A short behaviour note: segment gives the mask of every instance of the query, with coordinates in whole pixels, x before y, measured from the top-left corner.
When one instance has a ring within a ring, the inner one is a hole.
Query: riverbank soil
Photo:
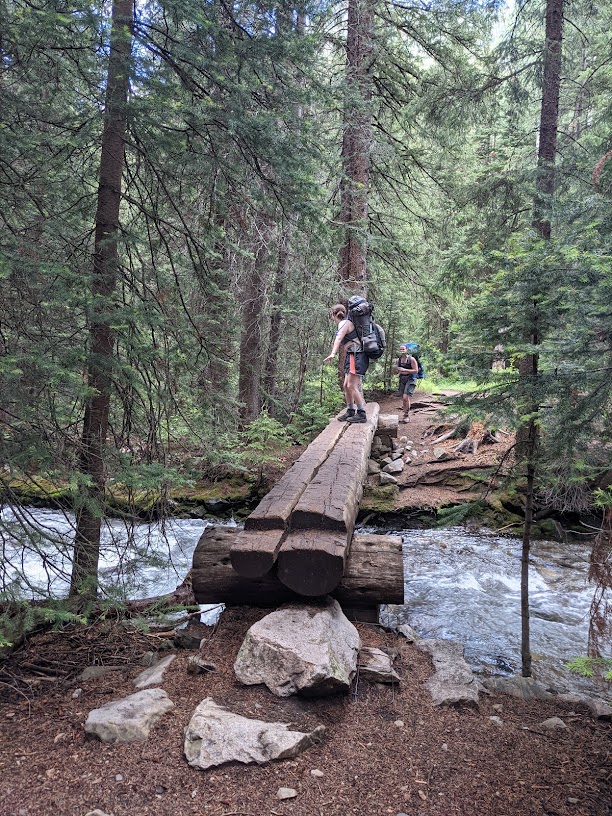
[[[370,476],[362,509],[386,512],[414,512],[427,511],[436,512],[447,506],[482,500],[487,493],[487,487],[506,471],[514,440],[514,434],[500,431],[496,434],[498,441],[490,441],[483,426],[466,424],[446,405],[455,392],[445,392],[434,395],[419,386],[413,397],[410,421],[399,425],[398,438],[405,436],[415,452],[401,474],[394,474],[398,481],[398,489],[381,497],[376,490],[379,479],[377,475]],[[376,395],[381,414],[398,414],[402,419],[401,397],[393,395]],[[483,438],[487,441],[478,442],[475,453],[455,450],[467,437]],[[452,432],[452,437],[442,439]]]
[[[430,658],[402,637],[365,624],[357,624],[363,644],[396,650],[400,686],[382,686],[357,678],[349,694],[323,699],[276,698],[263,687],[241,687],[233,674],[233,662],[247,630],[265,611],[236,607],[224,613],[201,647],[200,656],[216,665],[216,671],[197,676],[187,673],[188,650],[178,650],[162,684],[175,706],[142,744],[110,745],[87,739],[82,726],[90,710],[133,693],[143,654],[160,647],[165,639],[131,631],[119,622],[105,621],[32,637],[26,649],[12,655],[2,666],[0,677],[0,813],[10,816],[82,816],[97,808],[111,816],[345,816],[397,816],[603,816],[612,812],[610,781],[612,775],[611,724],[594,720],[584,706],[481,694],[480,709],[435,708],[423,683],[434,672]],[[295,758],[262,766],[227,765],[202,772],[189,767],[183,755],[183,734],[196,706],[208,696],[235,712],[252,718],[289,723],[305,731],[323,723],[327,731],[321,743]],[[93,664],[123,666],[122,670],[88,680],[78,680],[79,672]],[[568,727],[550,731],[540,724],[549,717],[560,717]],[[276,795],[281,787],[295,789],[297,797],[281,802]]]
[[[116,620],[101,620],[90,625],[37,634],[0,665],[0,814],[8,816],[83,816],[96,808],[111,816],[379,816],[606,816],[612,812],[611,724],[593,719],[585,705],[525,700],[482,693],[479,709],[434,708],[424,683],[434,672],[431,658],[399,636],[365,624],[357,624],[363,644],[394,650],[400,685],[382,686],[357,678],[349,694],[320,700],[278,699],[264,688],[240,686],[232,666],[248,627],[266,613],[259,609],[235,608],[225,612],[202,646],[199,655],[217,666],[213,672],[197,676],[187,673],[187,659],[194,651],[178,650],[162,684],[175,706],[142,744],[110,745],[86,739],[83,726],[90,710],[131,694],[147,652],[171,653],[169,638],[137,631]],[[295,758],[260,766],[227,765],[204,772],[191,769],[183,755],[183,733],[197,705],[207,696],[237,713],[262,720],[290,723],[297,729],[310,730],[321,723],[327,730],[321,743]],[[398,489],[392,500],[392,510],[434,509],[479,495],[478,483],[464,473],[497,466],[512,443],[506,436],[500,443],[480,446],[477,452],[441,460],[440,447],[454,457],[451,449],[463,436],[433,445],[431,431],[446,421],[435,417],[439,406],[431,396],[417,392],[411,422],[399,427],[420,453],[400,476]],[[78,677],[86,667],[111,665],[121,667],[109,674],[85,680]],[[398,413],[398,396],[380,398],[381,413]],[[567,727],[549,731],[541,724],[549,717],[560,717]],[[280,787],[295,789],[297,797],[282,802],[276,795]]]

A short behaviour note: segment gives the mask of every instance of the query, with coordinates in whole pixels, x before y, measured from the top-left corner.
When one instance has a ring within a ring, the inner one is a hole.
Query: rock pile
[[[265,685],[277,698],[297,694],[303,697],[315,697],[350,690],[353,680],[396,684],[401,680],[394,667],[395,650],[362,647],[358,631],[346,617],[336,600],[328,598],[318,603],[286,605],[262,618],[248,630],[234,665],[235,677],[245,685]],[[259,764],[294,756],[325,738],[325,728],[320,724],[302,732],[285,723],[252,718],[230,710],[207,696],[198,704],[185,729],[183,751],[187,761],[192,767],[203,770],[231,762]],[[152,729],[175,707],[165,691],[157,687],[164,681],[164,671],[177,671],[177,664],[182,664],[185,671],[201,674],[214,672],[216,667],[195,654],[186,661],[174,661],[175,655],[169,655],[138,674],[133,680],[138,692],[90,711],[84,726],[87,735],[106,743],[144,742]],[[463,646],[449,641],[421,640],[417,646],[431,655],[435,671],[426,683],[434,705],[469,706],[477,709],[482,688],[463,658]],[[504,692],[532,697],[549,694],[534,681],[520,685],[518,680]],[[612,710],[603,704],[592,710],[593,716],[609,719]],[[541,731],[566,727],[557,719],[542,722]],[[292,798],[297,794],[291,789],[280,788],[278,794],[279,800]],[[418,637],[406,626],[399,631],[411,642]],[[497,727],[504,727],[502,717],[492,717],[490,722]],[[398,719],[393,725],[401,729],[405,723]]]
[[[378,475],[380,485],[399,484],[398,477],[407,464],[419,464],[419,454],[413,442],[406,436],[402,436],[397,439],[386,436],[376,436],[373,441],[371,452],[371,457],[368,463],[368,475]]]

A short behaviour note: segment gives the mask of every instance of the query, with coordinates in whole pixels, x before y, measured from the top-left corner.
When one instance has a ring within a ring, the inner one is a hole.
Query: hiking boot
[[[345,413],[338,417],[337,416],[338,421],[348,421],[352,419],[354,417],[355,413],[355,409],[349,409],[351,408],[347,409]]]
[[[358,409],[355,415],[347,419],[348,422],[355,423],[366,423],[367,419],[366,412]]]

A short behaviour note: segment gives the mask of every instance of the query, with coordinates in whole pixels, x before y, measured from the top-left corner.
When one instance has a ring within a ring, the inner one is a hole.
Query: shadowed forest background
[[[334,338],[328,306],[356,292],[366,294],[387,334],[387,355],[369,369],[366,390],[389,389],[398,342],[418,341],[429,381],[465,391],[458,405],[469,417],[518,432],[513,478],[525,495],[525,543],[534,512],[591,511],[600,521],[593,568],[602,587],[612,584],[609,548],[612,511],[610,456],[612,345],[612,94],[611,9],[608,3],[530,0],[513,6],[464,1],[230,2],[226,0],[90,3],[1,1],[0,6],[0,358],[2,501],[15,506],[42,499],[75,510],[71,597],[82,602],[96,597],[101,525],[110,505],[129,520],[146,505],[162,516],[170,512],[173,491],[187,491],[200,481],[257,473],[285,447],[310,441],[342,404],[336,369],[321,366]],[[12,570],[0,588],[8,601],[40,592]],[[32,528],[26,545],[53,554],[53,546]]]

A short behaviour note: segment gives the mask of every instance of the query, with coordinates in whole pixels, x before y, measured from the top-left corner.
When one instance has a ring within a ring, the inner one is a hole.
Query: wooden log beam
[[[339,440],[347,429],[347,423],[339,422],[334,418],[328,425],[310,444],[299,458],[274,486],[245,521],[245,530],[257,530],[286,529],[291,515],[303,492],[317,474],[321,466],[327,459]]]
[[[318,529],[348,533],[349,541],[352,533],[365,480],[367,476],[367,463],[369,458],[373,436],[377,426],[379,407],[377,403],[370,403],[367,407],[367,422],[362,424],[349,424],[341,440],[334,448],[322,466],[303,492],[291,516],[291,530]]]
[[[388,436],[392,438],[397,438],[399,425],[399,414],[379,414],[375,436]]]
[[[324,464],[303,493],[291,517],[291,529],[282,544],[278,556],[278,576],[288,587],[303,595],[314,596],[330,593],[342,578],[367,473],[367,466],[379,411],[379,404],[371,403],[367,408],[367,423],[351,424]]]
[[[191,579],[194,597],[198,603],[223,603],[227,605],[249,605],[265,607],[274,607],[289,601],[305,601],[304,597],[293,591],[281,582],[273,570],[267,575],[250,580],[236,573],[230,563],[230,550],[238,532],[236,528],[220,527],[209,527],[202,535],[194,552]],[[344,575],[332,594],[345,609],[369,609],[381,603],[403,604],[404,585],[401,537],[354,534]]]
[[[236,534],[230,552],[231,565],[236,572],[246,578],[255,578],[263,576],[271,570],[276,560],[280,547],[286,536],[286,531],[282,529],[261,530],[245,529]]]
[[[286,532],[291,514],[307,486],[315,476],[347,428],[347,424],[333,419],[328,425],[312,442],[293,465],[281,478],[245,521],[245,529],[236,538],[231,551],[231,562],[234,569],[241,575],[248,578],[255,578],[263,576],[273,567]]]

